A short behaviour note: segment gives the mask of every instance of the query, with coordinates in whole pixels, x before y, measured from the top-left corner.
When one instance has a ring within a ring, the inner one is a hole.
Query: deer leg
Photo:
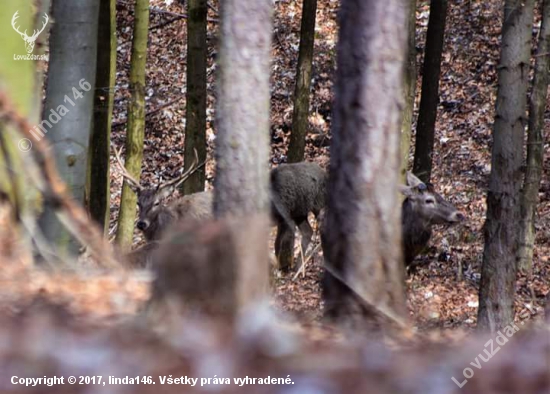
[[[287,224],[283,222],[278,224],[277,231],[277,236],[275,242],[275,252],[279,265],[279,269],[284,271],[288,271],[292,267],[293,263],[294,251],[294,244],[295,238],[294,233],[294,229]]]
[[[302,256],[305,260],[305,255],[313,234],[313,230],[306,217],[305,219],[299,222],[298,226],[302,237],[301,242],[302,252]],[[298,270],[304,262],[301,259],[297,268]]]

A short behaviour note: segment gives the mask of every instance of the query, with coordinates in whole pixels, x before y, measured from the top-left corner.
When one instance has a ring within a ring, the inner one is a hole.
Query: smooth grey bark
[[[268,202],[269,114],[270,95],[269,86],[271,37],[272,31],[272,4],[270,0],[228,0],[222,3],[221,40],[219,59],[218,103],[218,131],[216,145],[217,168],[216,172],[214,208],[215,215],[219,217],[229,214],[244,215],[256,212],[267,212]]]
[[[495,121],[493,131],[492,164],[487,199],[487,217],[484,228],[485,239],[479,296],[478,329],[494,332],[513,322],[514,316],[514,302],[516,275],[516,255],[518,244],[518,224],[520,220],[520,192],[522,173],[524,126],[526,119],[527,95],[529,71],[534,0],[506,0],[504,6],[504,15],[502,31],[501,56],[499,66]]]
[[[188,0],[187,39],[187,96],[184,162],[185,168],[189,168],[195,159],[195,149],[200,163],[205,162],[207,153],[206,132],[207,82],[207,4],[207,0]],[[189,194],[203,191],[205,187],[205,170],[203,166],[193,173],[181,186],[185,194]]]
[[[401,116],[403,105],[403,70],[407,37],[405,0],[343,0],[339,16],[340,33],[337,51],[338,62],[335,89],[327,214],[323,233],[326,273],[323,284],[326,316],[347,327],[358,329],[373,325],[377,327],[380,315],[401,321],[405,311],[403,282],[404,274],[401,251],[400,203],[398,196]]]
[[[543,167],[544,151],[544,117],[547,101],[547,92],[549,80],[548,69],[550,65],[550,0],[543,0],[542,5],[542,17],[541,30],[539,34],[532,92],[529,103],[529,114],[527,148],[527,162],[521,198],[521,211],[520,236],[517,260],[519,269],[529,273],[532,269],[533,252],[536,233],[535,224],[537,204],[539,200],[538,196]]]
[[[249,304],[264,300],[268,286],[268,202],[269,114],[270,92],[269,87],[272,22],[272,2],[268,0],[227,0],[221,3],[221,24],[218,84],[218,131],[216,143],[216,157],[217,161],[214,202],[214,213],[217,218],[233,218],[243,226],[249,226],[246,221],[253,216],[259,220],[254,232],[259,235],[252,240],[255,246],[239,244],[239,254],[230,262],[239,273],[239,280],[232,284],[239,301],[238,309],[244,308]],[[236,234],[234,239],[242,239],[242,235]],[[252,258],[248,248],[254,253]]]
[[[53,1],[52,18],[55,22],[51,30],[50,43],[50,57],[45,101],[41,125],[42,131],[50,143],[56,159],[58,170],[74,198],[83,204],[86,184],[87,152],[91,128],[94,93],[90,88],[95,85],[97,37],[99,2],[93,0],[83,0],[79,1]],[[46,238],[57,247],[58,254],[78,253],[79,244],[62,225],[56,217],[53,207],[45,206],[39,224]]]

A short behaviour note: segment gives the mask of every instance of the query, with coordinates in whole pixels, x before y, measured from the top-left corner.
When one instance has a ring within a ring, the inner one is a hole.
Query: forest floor
[[[440,81],[440,100],[436,130],[433,182],[440,193],[469,217],[463,226],[436,229],[428,253],[420,257],[422,264],[416,273],[407,279],[407,297],[410,316],[419,330],[455,328],[469,329],[476,326],[477,299],[483,248],[483,228],[486,206],[486,193],[490,168],[491,137],[497,82],[497,68],[500,46],[501,1],[473,2],[454,0],[450,2]],[[147,122],[144,167],[144,180],[154,182],[181,169],[185,124],[185,86],[186,20],[179,20],[161,28],[154,29],[172,16],[152,11],[147,81],[148,112],[153,112]],[[284,161],[291,127],[295,70],[298,57],[301,1],[276,1],[272,50],[271,106],[272,166]],[[332,91],[337,37],[337,9],[339,2],[335,0],[318,0],[311,101],[310,132],[307,141],[306,160],[317,162],[326,168],[329,160]],[[537,308],[549,290],[550,182],[545,175],[542,181],[538,214],[536,246],[532,279],[520,276],[517,286],[516,312],[524,317],[526,307]],[[290,312],[303,324],[317,324],[321,315],[320,281],[322,274],[322,252],[317,252],[305,271],[305,276],[283,275],[277,279],[276,304],[280,309]],[[115,123],[124,121],[128,94],[123,81],[127,80],[132,18],[128,2],[119,1],[117,7],[120,33],[117,83],[122,88],[118,90]],[[214,132],[216,35],[219,21],[218,3],[209,9],[209,92],[208,129],[210,158],[215,136]],[[421,1],[417,13],[417,67],[421,69],[429,11],[429,2]],[[120,178],[115,169],[112,187],[112,220],[116,217]],[[169,7],[162,0],[155,0],[153,6],[177,13],[185,13],[185,9],[174,1]],[[114,130],[114,138],[118,145],[125,141],[122,127]],[[207,166],[209,182],[214,178],[214,163],[211,159]],[[420,77],[417,91],[416,110],[419,103]],[[544,174],[548,174],[548,153]]]
[[[411,320],[419,331],[437,338],[465,334],[476,325],[477,298],[483,249],[483,228],[486,206],[486,193],[490,169],[491,135],[496,94],[502,2],[494,0],[482,2],[450,0],[442,65],[433,175],[432,180],[439,192],[461,210],[468,218],[464,225],[436,229],[428,252],[420,257],[422,264],[406,281],[407,301]],[[186,11],[178,2],[152,1],[146,87],[147,114],[146,135],[142,178],[144,183],[153,183],[176,176],[182,168],[185,124],[185,107],[186,21],[179,16]],[[20,294],[44,296],[66,304],[79,316],[117,321],[120,317],[133,315],[148,297],[149,276],[144,273],[128,274],[114,277],[107,274],[97,274],[93,278],[76,274],[71,278],[12,267],[4,276],[18,279],[17,289],[5,287],[0,292],[16,302]],[[271,166],[284,162],[291,125],[295,70],[298,55],[301,1],[275,1],[271,90]],[[326,168],[329,160],[332,91],[337,37],[337,0],[318,0],[310,123],[310,133],[307,140],[306,160],[317,162]],[[537,220],[537,236],[532,277],[520,275],[517,284],[516,319],[524,318],[529,309],[540,315],[544,297],[550,290],[550,183],[548,176],[550,165],[547,143]],[[322,305],[320,290],[322,271],[322,254],[319,250],[305,269],[305,276],[282,275],[277,278],[274,303],[278,309],[286,311],[305,327],[321,326]],[[118,45],[113,137],[116,146],[122,147],[125,139],[125,124],[128,99],[128,77],[133,17],[131,0],[117,0]],[[208,119],[209,159],[206,166],[209,188],[214,177],[215,164],[212,157],[215,134],[215,91],[214,82],[219,3],[213,1],[209,11]],[[421,66],[429,9],[428,1],[421,1],[417,12],[417,65]],[[110,228],[114,226],[118,211],[122,176],[113,158],[111,193],[112,199]],[[12,304],[1,302],[1,309],[18,309]],[[136,231],[135,242],[140,243],[142,238]]]

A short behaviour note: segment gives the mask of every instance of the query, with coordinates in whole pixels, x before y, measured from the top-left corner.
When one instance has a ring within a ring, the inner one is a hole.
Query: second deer
[[[432,234],[432,226],[440,224],[452,225],[463,221],[465,217],[456,207],[447,201],[439,194],[435,190],[433,185],[424,183],[412,173],[408,171],[407,176],[407,185],[401,190],[406,197],[402,205],[402,230],[404,262],[407,267],[411,266],[414,259],[426,246]]]

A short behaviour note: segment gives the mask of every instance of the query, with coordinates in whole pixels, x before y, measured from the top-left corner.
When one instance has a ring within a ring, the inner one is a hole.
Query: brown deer
[[[115,155],[123,176],[130,187],[138,196],[139,218],[138,216],[137,228],[142,231],[145,237],[149,241],[155,241],[160,239],[164,230],[174,221],[178,219],[184,219],[197,220],[208,219],[212,217],[212,211],[213,193],[209,191],[196,193],[184,196],[177,199],[168,204],[163,204],[163,201],[168,197],[173,194],[177,187],[183,183],[192,173],[205,164],[198,165],[198,158],[195,154],[195,161],[188,170],[178,177],[169,181],[161,183],[157,187],[147,188],[143,187],[126,169],[120,157],[120,153],[115,148]]]
[[[432,225],[445,224],[450,225],[462,222],[465,218],[464,214],[458,211],[456,207],[447,201],[439,194],[434,189],[433,185],[429,183],[425,184],[412,173],[408,172],[406,177],[407,185],[402,188],[402,192],[406,197],[402,205],[402,230],[404,261],[407,267],[411,266],[414,259],[426,246],[432,234]]]
[[[278,226],[275,251],[281,269],[289,269],[292,265],[295,226],[299,227],[302,237],[302,251],[306,251],[312,237],[313,231],[307,219],[308,213],[312,212],[317,218],[325,203],[326,173],[320,166],[314,163],[301,162],[281,165],[271,171],[270,180],[270,192],[272,216]],[[115,156],[124,177],[132,189],[138,196],[139,217],[137,227],[149,242],[159,240],[165,230],[171,223],[180,219],[200,221],[213,218],[213,192],[209,191],[196,193],[179,198],[166,206],[162,202],[198,168],[196,159],[192,167],[179,177],[152,188],[145,188],[131,176],[124,166],[119,152],[115,149]],[[150,265],[148,248],[129,256],[130,260],[140,261],[134,265]]]

